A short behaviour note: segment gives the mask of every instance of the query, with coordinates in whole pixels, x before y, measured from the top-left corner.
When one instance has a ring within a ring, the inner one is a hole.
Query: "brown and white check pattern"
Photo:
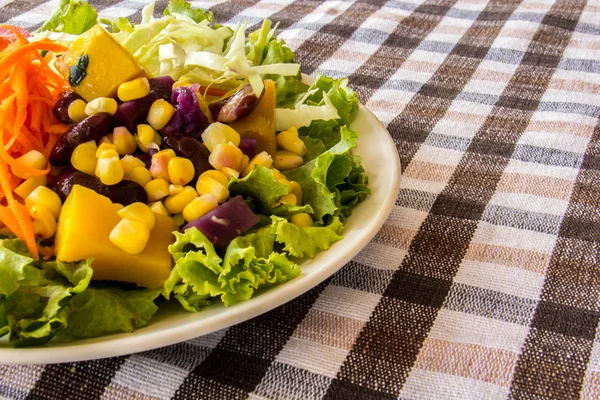
[[[280,22],[280,34],[296,52],[305,72],[349,77],[361,100],[384,122],[395,141],[402,164],[402,181],[396,204],[384,227],[360,254],[333,277],[301,297],[269,313],[229,329],[174,346],[125,357],[70,364],[16,367],[0,366],[0,398],[15,399],[445,399],[600,399],[600,50],[600,2],[577,0],[339,0],[248,0],[227,2],[207,0],[192,3],[213,10],[218,21],[259,23],[265,16]],[[30,28],[38,26],[57,2],[0,0],[0,20]],[[138,16],[147,0],[93,1],[102,16]]]

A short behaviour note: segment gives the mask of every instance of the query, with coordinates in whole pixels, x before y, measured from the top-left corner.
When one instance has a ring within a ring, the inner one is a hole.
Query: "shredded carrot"
[[[67,48],[47,40],[30,43],[19,29],[6,25],[0,25],[0,29],[5,28],[14,34],[14,38],[7,44],[0,45],[0,163],[0,221],[18,237],[23,240],[34,257],[38,259],[38,248],[36,244],[32,219],[27,209],[18,196],[13,195],[13,191],[23,180],[16,175],[40,176],[48,174],[50,168],[50,164],[43,170],[34,169],[24,164],[18,157],[32,150],[40,151],[47,157],[60,136],[69,128],[55,119],[51,111],[60,92],[68,87],[68,83],[48,65],[55,56],[52,52],[42,57],[39,51],[62,52]]]

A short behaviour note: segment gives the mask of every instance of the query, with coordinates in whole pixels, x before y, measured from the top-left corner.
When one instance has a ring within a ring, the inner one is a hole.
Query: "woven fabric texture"
[[[279,22],[280,35],[296,53],[305,73],[321,72],[338,77],[348,75],[361,100],[386,125],[395,142],[402,165],[401,186],[394,209],[382,229],[360,254],[329,280],[291,302],[267,314],[228,329],[181,344],[124,357],[69,364],[41,366],[0,366],[0,398],[13,399],[480,399],[600,399],[600,75],[600,2],[573,0],[343,0],[250,0],[223,2],[218,0],[192,2],[215,12],[216,20],[234,24],[244,20],[255,26],[265,17]],[[38,27],[57,2],[0,0],[0,20],[30,28]],[[102,16],[139,17],[146,0],[92,0]],[[159,1],[157,13],[167,4]]]

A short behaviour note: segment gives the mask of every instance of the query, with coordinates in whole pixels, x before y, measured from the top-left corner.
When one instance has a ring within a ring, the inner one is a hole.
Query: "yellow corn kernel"
[[[239,178],[240,174],[240,172],[239,171],[232,168],[224,167],[225,168],[221,168],[221,172],[226,175],[228,179],[235,178]]]
[[[168,212],[172,214],[177,214],[181,213],[188,204],[193,200],[199,196],[194,189],[190,186],[186,186],[181,192],[174,195],[169,195],[164,201],[164,205]]]
[[[157,99],[151,106],[147,118],[147,122],[156,130],[160,130],[164,128],[170,120],[174,114],[175,110],[173,106],[169,103],[163,99]]]
[[[152,181],[152,177],[149,171],[144,167],[134,167],[126,178],[128,180],[135,182],[144,187],[151,181]]]
[[[178,214],[172,216],[172,218],[175,224],[179,227],[185,224],[186,221],[185,220],[182,213],[178,213]]]
[[[117,110],[117,103],[115,99],[104,97],[99,97],[87,103],[85,108],[85,112],[88,116],[101,113],[107,113],[111,115],[115,114]]]
[[[146,153],[151,149],[160,150],[160,146],[162,142],[162,139],[158,132],[154,131],[154,135],[153,139],[150,143],[146,144],[142,143],[140,139],[138,134],[134,135],[134,137],[139,148],[145,153]]]
[[[278,182],[289,186],[290,182],[287,179],[280,171],[275,168],[272,169],[273,173],[273,176]]]
[[[201,135],[203,142],[212,153],[215,146],[219,144],[225,144],[230,143],[237,147],[239,144],[241,139],[239,133],[232,128],[220,122],[216,122],[209,125]]]
[[[61,200],[57,193],[45,186],[39,186],[31,192],[25,199],[25,203],[28,209],[36,205],[42,205],[47,208],[55,219],[59,216],[62,205]]]
[[[210,194],[206,194],[196,198],[189,203],[183,210],[183,215],[184,219],[188,222],[192,221],[203,216],[218,206],[217,200]]]
[[[276,139],[278,147],[282,149],[296,154],[300,156],[304,156],[306,154],[307,150],[305,143],[299,138],[297,129],[294,127],[292,127],[287,130],[283,131],[278,134]]]
[[[196,185],[196,189],[199,195],[204,195],[209,194],[213,196],[219,203],[224,203],[229,195],[228,187],[224,185],[218,181],[210,177],[206,176],[199,177]]]
[[[157,202],[150,203],[149,206],[152,211],[157,214],[160,214],[165,215],[170,217],[171,216],[169,212],[166,209],[161,201],[155,201]]]
[[[32,219],[32,227],[35,235],[42,238],[48,238],[53,237],[56,232],[57,225],[55,217],[52,214],[50,210],[43,205],[39,204],[36,204],[29,209],[30,215]]]
[[[290,193],[291,194],[289,194],[282,196],[276,204],[277,205],[283,204],[295,206],[296,205],[298,205],[297,199],[295,195]]]
[[[189,159],[181,157],[172,157],[168,162],[168,175],[169,179],[172,183],[181,185],[185,185],[191,181],[194,177],[195,173],[194,165]]]
[[[227,186],[229,182],[229,178],[222,172],[217,170],[207,170],[200,175],[200,177],[208,177],[213,179],[225,186]]]
[[[241,172],[242,172],[248,167],[250,160],[248,155],[244,154],[239,170]]]
[[[148,79],[144,77],[142,77],[127,82],[121,83],[118,88],[117,93],[118,96],[121,101],[128,101],[142,98],[149,94],[150,90],[150,85]]]
[[[118,247],[126,253],[134,255],[141,253],[147,245],[150,235],[150,230],[147,225],[140,222],[126,219],[122,219],[113,229],[109,235],[109,239],[114,245]]]
[[[191,84],[190,82],[186,80],[181,79],[177,81],[172,85],[172,89],[174,89],[178,87],[183,87],[192,85]]]
[[[255,166],[258,165],[268,168],[272,168],[273,164],[273,160],[271,156],[265,151],[263,151],[253,157],[250,161],[248,165],[243,171],[242,176],[244,177],[251,173]]]
[[[290,170],[298,167],[303,164],[303,158],[296,154],[288,151],[282,150],[284,151],[277,151],[275,156],[273,162],[274,167],[282,171]]]
[[[149,202],[153,202],[161,199],[169,195],[169,182],[164,179],[154,179],[147,183],[144,187],[147,193]]]
[[[127,164],[134,168],[137,167],[141,167],[145,169],[146,165],[143,161],[136,157],[130,155],[126,155],[120,160],[124,163],[128,163]]]
[[[18,186],[14,190],[15,193],[23,199],[27,198],[30,194],[32,192],[38,187],[47,185],[47,178],[45,174],[41,176],[34,176],[25,180]]]
[[[44,155],[40,152],[36,150],[32,150],[19,157],[17,160],[21,163],[30,168],[38,170],[42,170],[46,168],[47,161]],[[30,178],[32,175],[20,171],[16,168],[13,168],[12,171],[14,175],[20,178],[25,179]]]
[[[149,170],[151,174],[154,179],[164,179],[169,180],[168,166],[171,159],[175,158],[176,156],[175,152],[170,149],[165,149],[167,150],[162,150],[154,154],[152,157],[151,165]]]
[[[291,181],[288,186],[289,188],[289,193],[294,194],[297,200],[297,205],[302,205],[303,195],[301,186],[295,181]]]
[[[172,195],[177,194],[183,191],[184,187],[185,186],[179,185],[170,184],[169,187],[169,195]]]
[[[71,156],[71,163],[75,169],[90,175],[94,175],[96,167],[97,161],[96,152],[97,154],[97,146],[94,140],[78,145],[74,150]]]
[[[120,162],[123,168],[124,174],[123,180],[129,180],[130,176],[133,171],[134,167],[129,164],[121,159]]]
[[[219,144],[215,145],[209,157],[209,163],[216,169],[227,167],[235,169],[240,170],[241,164],[243,160],[244,155],[241,150],[237,147],[230,143],[226,143],[224,144]]]
[[[96,157],[99,158],[104,158],[119,157],[117,150],[116,152],[116,147],[112,142],[106,141],[102,142],[101,142],[97,148],[96,153]]]
[[[99,140],[98,144],[99,146],[105,143],[112,144],[112,133],[111,133],[104,136]]]
[[[135,202],[119,210],[117,213],[121,218],[133,221],[136,221],[145,224],[151,231],[154,227],[156,222],[156,218],[153,211],[151,210],[149,206],[141,202]]]
[[[132,134],[128,131],[126,127],[116,127],[113,131],[113,139],[112,141],[116,148],[116,150],[120,156],[128,155],[134,153],[137,147],[137,143]]]
[[[314,223],[312,219],[309,214],[305,213],[297,213],[299,214],[292,215],[290,219],[292,223],[300,227],[307,228],[305,227],[310,227],[314,225]]]
[[[124,170],[122,165],[118,157],[100,157],[98,160],[95,172],[95,175],[100,179],[103,184],[108,185],[113,185],[119,183],[123,179],[124,175]]]
[[[137,135],[138,139],[143,145],[147,145],[154,141],[155,136],[156,132],[154,130],[150,125],[144,124],[141,124],[137,125]]]
[[[75,99],[69,106],[67,112],[69,117],[73,122],[78,123],[84,120],[88,116],[85,111],[86,107],[86,102],[81,99]]]

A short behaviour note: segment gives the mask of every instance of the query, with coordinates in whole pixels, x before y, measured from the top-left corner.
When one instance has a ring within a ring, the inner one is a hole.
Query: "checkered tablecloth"
[[[600,68],[600,2],[572,0],[393,0],[385,1],[251,0],[223,2],[219,0],[193,3],[213,10],[218,21],[259,23],[265,16],[279,22],[280,34],[295,52],[306,73],[322,72],[334,76],[348,75],[362,102],[382,120],[394,138],[402,164],[401,188],[394,208],[384,227],[361,253],[333,277],[296,300],[251,321],[185,343],[130,356],[81,363],[41,366],[0,366],[0,397],[11,399],[360,399],[600,399]],[[57,0],[0,0],[0,20],[31,28],[46,18]],[[93,1],[102,16],[131,16],[136,19],[147,0]]]

